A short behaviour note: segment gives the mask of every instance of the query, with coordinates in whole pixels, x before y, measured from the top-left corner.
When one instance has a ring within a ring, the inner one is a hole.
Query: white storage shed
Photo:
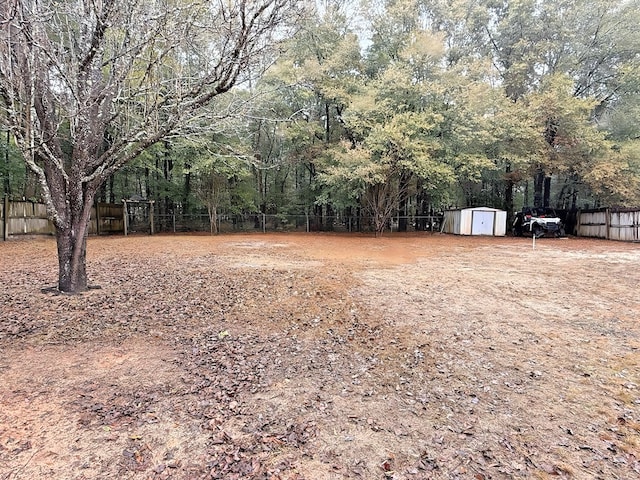
[[[451,233],[461,235],[473,235],[506,236],[506,222],[507,218],[506,211],[487,207],[473,207],[468,208],[445,211],[442,231],[446,233]]]

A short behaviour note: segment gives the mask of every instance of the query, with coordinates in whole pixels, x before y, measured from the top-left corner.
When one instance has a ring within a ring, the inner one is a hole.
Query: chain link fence
[[[285,215],[254,214],[236,215],[219,215],[215,220],[216,228],[211,228],[211,220],[207,214],[195,215],[167,214],[154,216],[154,231],[175,233],[182,232],[207,232],[220,233],[243,232],[312,232],[316,231],[345,232],[375,232],[374,219],[370,217],[340,216]],[[416,216],[394,217],[387,225],[387,231],[409,230],[414,231],[439,231],[443,220],[443,215],[431,215],[427,216]]]

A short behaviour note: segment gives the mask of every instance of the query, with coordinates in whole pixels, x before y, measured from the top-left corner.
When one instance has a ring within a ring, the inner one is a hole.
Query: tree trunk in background
[[[115,181],[114,175],[111,175],[109,179],[109,202],[113,204],[115,201],[114,183]]]
[[[324,107],[325,120],[324,125],[324,139],[325,143],[329,144],[331,139],[330,120],[330,107],[329,103],[325,102]]]
[[[545,176],[544,179],[543,199],[543,203],[542,206],[546,208],[550,207],[551,185],[551,176]]]
[[[416,229],[423,231],[427,230],[429,221],[424,217],[430,214],[429,209],[429,201],[428,194],[424,191],[423,184],[423,180],[419,179],[418,178],[416,199],[417,203],[417,214],[421,217],[418,222]]]
[[[11,137],[10,130],[7,130],[6,137],[5,153],[4,157],[6,172],[4,180],[4,195],[11,197],[11,189],[10,172],[9,167],[10,163],[9,154]]]
[[[106,203],[107,197],[107,187],[106,183],[100,186],[98,194],[98,201],[104,203]]]
[[[406,232],[408,228],[408,195],[410,175],[409,173],[403,171],[400,176],[399,183],[399,199],[398,214],[399,218],[398,227],[398,231],[402,232]]]
[[[38,181],[37,177],[31,169],[27,165],[25,173],[25,181],[24,186],[23,197],[28,200],[32,200],[38,198]]]
[[[325,223],[324,228],[327,231],[333,231],[333,217],[335,216],[335,212],[332,207],[330,203],[326,207],[326,216],[324,220]]]
[[[151,183],[151,173],[149,168],[145,166],[144,170],[145,184],[145,193],[144,197],[148,200],[151,200],[153,195]]]
[[[512,225],[513,221],[514,211],[514,200],[513,196],[514,184],[511,174],[511,165],[508,161],[505,167],[505,176],[504,199],[504,208],[507,213],[507,225]]]
[[[211,205],[208,206],[208,211],[210,223],[210,233],[211,235],[218,234],[218,223],[217,206]]]
[[[190,202],[191,188],[191,175],[190,171],[191,167],[188,163],[185,163],[185,168],[187,172],[184,176],[183,204],[183,212],[186,214],[192,213],[190,211],[190,205],[189,200]]]
[[[168,185],[171,180],[173,165],[173,160],[171,159],[170,144],[167,140],[164,143],[163,169],[164,179]],[[164,191],[164,196],[165,214],[174,213],[174,207],[173,202],[169,195]]]
[[[537,169],[534,179],[534,188],[533,207],[543,207],[543,193],[544,181],[545,175],[543,169]]]

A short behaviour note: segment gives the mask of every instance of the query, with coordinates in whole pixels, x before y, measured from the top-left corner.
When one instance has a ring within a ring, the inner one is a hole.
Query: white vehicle
[[[528,207],[524,207],[521,212],[517,212],[513,226],[515,236],[521,236],[530,235],[539,238],[543,236],[549,236],[560,237],[565,236],[565,231],[561,220],[556,214],[554,210],[549,208]]]

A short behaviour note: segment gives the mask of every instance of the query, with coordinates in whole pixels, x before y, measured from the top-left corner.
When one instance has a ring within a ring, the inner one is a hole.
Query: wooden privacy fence
[[[9,201],[5,196],[0,213],[0,232],[4,241],[12,235],[54,235],[55,231],[53,225],[47,217],[46,206],[41,203],[26,201]],[[97,203],[97,206],[92,207],[89,234],[124,233],[123,213],[123,204],[116,204]]]
[[[54,230],[53,226],[47,217],[46,207],[44,204],[26,201],[10,201],[5,197],[3,204],[2,215],[2,233],[5,240],[10,235],[41,234],[49,235],[54,234]]]
[[[624,241],[640,241],[640,208],[630,209],[624,208],[603,208],[605,209],[589,210],[580,211],[577,219],[577,235],[583,237],[590,237]]]

